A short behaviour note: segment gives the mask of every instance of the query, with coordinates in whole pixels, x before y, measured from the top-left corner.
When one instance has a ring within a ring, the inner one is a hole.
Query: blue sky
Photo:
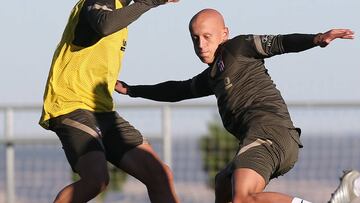
[[[208,0],[183,0],[176,4],[170,4],[153,9],[146,13],[137,21],[129,26],[129,39],[122,71],[119,78],[131,84],[150,84],[170,79],[175,80],[188,79],[202,71],[207,66],[199,61],[194,53],[188,31],[188,21],[196,12],[204,8],[214,8],[222,12],[229,28],[231,37],[241,34],[276,34],[299,33],[314,33],[323,32],[333,28],[349,28],[360,34],[360,0],[303,0],[299,1],[279,0],[268,1]],[[60,38],[72,6],[77,2],[73,0],[63,1],[26,0],[11,2],[11,8],[3,9],[0,15],[3,20],[2,25],[0,53],[1,57],[0,64],[2,72],[0,76],[0,104],[41,104],[45,84],[53,52]],[[287,101],[360,101],[360,78],[360,45],[359,36],[354,40],[338,40],[325,49],[315,48],[302,53],[277,56],[267,60],[266,64],[273,79]],[[131,99],[124,96],[116,95],[114,99],[118,102],[131,102],[140,99]]]

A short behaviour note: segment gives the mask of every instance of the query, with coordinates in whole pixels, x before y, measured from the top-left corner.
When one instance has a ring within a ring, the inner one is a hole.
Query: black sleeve
[[[310,34],[289,34],[287,35],[254,35],[253,38],[254,42],[254,46],[256,50],[260,57],[265,58],[281,54],[293,52],[297,52],[304,51],[311,48],[315,47],[314,39],[316,35]]]
[[[129,5],[119,9],[115,9],[115,0],[87,0],[82,8],[82,12],[83,16],[88,22],[92,29],[96,32],[101,36],[106,36],[118,31],[126,27],[140,17],[144,13],[156,5],[142,1],[138,1]]]
[[[206,96],[213,94],[209,87],[207,79],[208,69],[205,70],[205,71],[191,79],[184,81],[168,81],[154,85],[138,85],[132,86],[128,85],[128,92],[129,96],[134,97],[139,97],[152,100],[158,101],[171,102],[175,102],[187,99],[196,98]]]
[[[128,92],[129,96],[134,97],[139,97],[152,100],[158,101],[171,102],[175,102],[180,101],[186,99],[192,98],[191,85],[191,78],[190,80],[182,81],[168,81],[161,83],[153,85],[142,85],[128,86]]]
[[[317,36],[314,34],[290,34],[288,35],[283,35],[283,39],[282,42],[284,49],[285,53],[294,52],[306,51],[305,50],[318,46],[314,43],[314,38]]]
[[[210,77],[211,68],[210,67],[206,69],[203,72],[192,78],[191,88],[194,98],[197,97],[201,97],[208,96],[214,94],[214,93],[209,81]]]

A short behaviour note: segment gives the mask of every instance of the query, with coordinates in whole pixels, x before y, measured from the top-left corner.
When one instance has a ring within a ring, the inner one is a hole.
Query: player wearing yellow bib
[[[171,171],[159,158],[151,147],[137,130],[115,112],[112,96],[117,78],[121,68],[121,64],[127,41],[127,26],[133,22],[150,9],[168,2],[174,2],[178,0],[136,0],[130,5],[131,0],[80,0],[73,8],[61,40],[54,54],[44,96],[43,112],[39,123],[46,129],[54,131],[60,139],[67,158],[74,172],[78,173],[81,179],[63,188],[57,196],[54,202],[86,202],[92,199],[104,190],[110,181],[107,166],[107,161],[138,179],[146,185],[151,202],[167,203],[178,202],[173,183]]]

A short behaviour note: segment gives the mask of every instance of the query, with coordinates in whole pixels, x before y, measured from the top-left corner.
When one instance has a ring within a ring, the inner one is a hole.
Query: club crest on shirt
[[[217,56],[215,61],[213,62],[210,75],[212,76],[210,77],[215,77],[223,72],[224,72],[225,68],[225,65],[222,59],[222,56],[220,55],[218,56]]]
[[[217,63],[217,67],[220,72],[223,72],[225,70],[225,66],[221,56],[220,56],[216,63]]]

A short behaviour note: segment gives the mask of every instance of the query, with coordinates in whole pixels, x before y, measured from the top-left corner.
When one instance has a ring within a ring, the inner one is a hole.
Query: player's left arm
[[[254,40],[255,48],[257,52],[261,58],[265,58],[281,54],[295,52],[299,52],[307,50],[317,46],[324,47],[330,44],[333,40],[338,39],[354,39],[354,32],[348,29],[333,29],[324,33],[312,34],[300,34],[274,35],[254,35]]]
[[[330,44],[333,40],[338,39],[353,39],[354,37],[354,32],[349,29],[333,29],[323,33],[319,33],[315,35],[297,34],[288,35],[284,35],[282,43],[283,47],[285,53],[293,52],[297,52],[304,51],[311,48],[318,46],[323,47],[325,47]]]

